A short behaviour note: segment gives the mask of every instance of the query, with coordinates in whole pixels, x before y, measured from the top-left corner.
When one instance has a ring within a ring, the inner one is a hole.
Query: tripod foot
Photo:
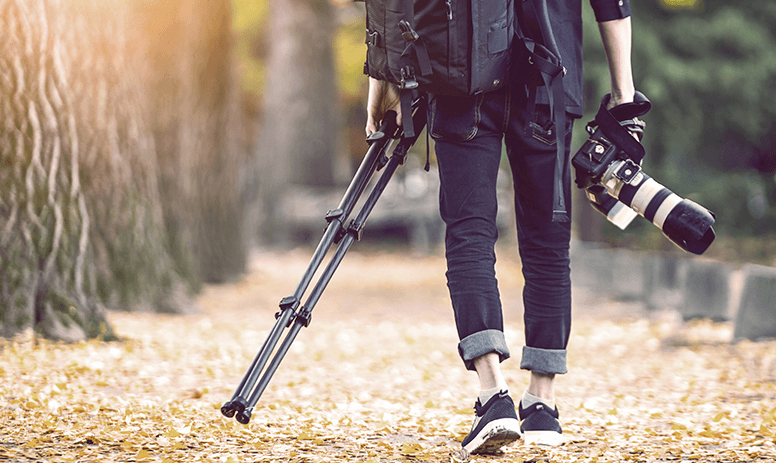
[[[220,408],[221,412],[225,417],[230,418],[234,417],[237,411],[236,410],[233,405],[233,401],[232,403],[231,401],[226,403]]]
[[[221,408],[221,412],[225,417],[230,418],[234,417],[236,414],[240,413],[245,410],[246,406],[245,400],[241,397],[237,397],[236,399],[231,400],[223,405]]]
[[[243,410],[236,414],[236,420],[240,423],[246,425],[249,423],[251,416],[251,411],[249,410]]]

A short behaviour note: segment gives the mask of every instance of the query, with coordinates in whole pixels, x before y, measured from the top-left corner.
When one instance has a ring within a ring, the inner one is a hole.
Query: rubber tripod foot
[[[236,420],[240,423],[246,425],[249,423],[251,416],[251,412],[248,410],[244,410],[236,414]]]
[[[223,415],[228,418],[230,418],[234,417],[236,413],[236,409],[233,407],[233,403],[232,402],[228,402],[222,406],[220,410],[221,410],[222,415]]]

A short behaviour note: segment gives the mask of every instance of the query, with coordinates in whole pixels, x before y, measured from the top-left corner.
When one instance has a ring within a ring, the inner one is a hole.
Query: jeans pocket
[[[555,124],[550,118],[548,105],[537,105],[532,121],[528,123],[529,133],[534,139],[539,141],[546,145],[556,145],[556,129]],[[565,134],[568,134],[572,128],[572,119],[567,115],[565,127]]]
[[[456,141],[467,141],[473,139],[476,135],[481,118],[481,110],[483,95],[461,97],[444,95],[433,95],[429,109],[430,115],[430,134],[432,138]]]

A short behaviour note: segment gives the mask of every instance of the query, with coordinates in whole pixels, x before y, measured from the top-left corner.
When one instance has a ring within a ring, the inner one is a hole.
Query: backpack
[[[464,96],[495,90],[506,83],[511,56],[510,46],[515,34],[515,18],[512,0],[364,0],[366,4],[366,33],[367,57],[363,71],[371,77],[396,83],[404,94],[417,90],[430,93]],[[411,98],[403,95],[402,110]],[[412,127],[404,127],[405,133],[410,130],[409,136],[414,136]]]
[[[492,91],[502,87],[511,78],[520,79],[534,89],[539,86],[547,86],[553,119],[557,127],[565,127],[565,96],[562,85],[563,69],[552,33],[545,0],[364,0],[366,4],[366,33],[367,57],[363,72],[374,78],[394,83],[399,86],[402,114],[411,114],[412,96],[418,92],[463,96]],[[553,212],[554,221],[564,222],[569,220],[561,186],[561,177],[568,174],[565,146],[564,130],[556,130],[557,158]],[[412,118],[404,118],[403,128],[405,137],[415,137]]]

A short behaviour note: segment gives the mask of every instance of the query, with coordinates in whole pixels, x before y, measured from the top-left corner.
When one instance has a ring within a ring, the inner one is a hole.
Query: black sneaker
[[[493,396],[483,407],[478,399],[475,405],[475,419],[470,432],[461,444],[467,454],[494,454],[499,453],[502,447],[520,439],[520,425],[516,415],[514,403],[507,392],[503,391]]]
[[[532,405],[524,409],[521,401],[519,407],[519,414],[521,422],[520,430],[524,437],[524,441],[528,444],[534,444],[552,446],[560,445],[563,441],[562,436],[562,429],[559,422],[559,413],[556,406],[553,411],[545,404],[540,402]]]

